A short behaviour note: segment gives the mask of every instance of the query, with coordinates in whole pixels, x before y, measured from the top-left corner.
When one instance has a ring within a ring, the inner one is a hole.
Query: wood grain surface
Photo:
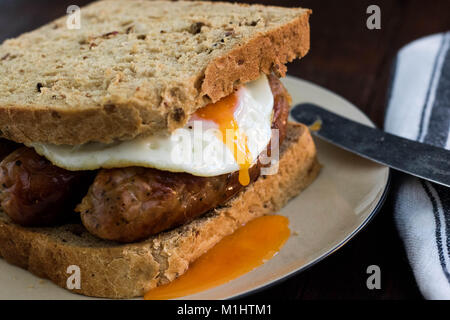
[[[383,123],[391,67],[397,51],[406,44],[420,37],[444,31],[450,30],[450,0],[437,0],[430,2],[415,0],[385,0],[379,1],[351,0],[339,1],[333,0],[271,1],[259,0],[240,2],[259,3],[286,6],[299,6],[311,8],[313,12],[311,19],[311,50],[307,57],[288,66],[288,73],[313,82],[331,90],[344,97],[360,108],[381,128]],[[373,221],[351,241],[336,253],[307,270],[281,283],[249,296],[253,299],[422,299],[421,295],[415,283],[414,277],[409,267],[403,246],[397,234],[393,218],[393,201],[392,196],[396,191],[395,175],[394,173],[391,191],[383,207]],[[43,0],[39,1],[11,0],[0,0],[0,41],[33,29],[53,19],[65,14],[67,7],[72,4],[83,5],[91,1]],[[372,4],[376,4],[381,7],[382,23],[381,30],[368,30],[366,26],[366,8]],[[374,264],[380,266],[382,289],[369,291],[366,286],[366,268]]]

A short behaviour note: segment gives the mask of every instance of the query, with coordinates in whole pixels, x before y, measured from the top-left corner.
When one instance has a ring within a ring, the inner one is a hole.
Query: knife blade
[[[445,186],[450,187],[450,151],[445,149],[407,139],[387,133],[381,130],[364,125],[326,110],[312,103],[304,103],[295,106],[291,111],[291,116],[297,121],[309,126],[313,134],[318,137],[341,148],[365,158],[405,173],[431,181]]]

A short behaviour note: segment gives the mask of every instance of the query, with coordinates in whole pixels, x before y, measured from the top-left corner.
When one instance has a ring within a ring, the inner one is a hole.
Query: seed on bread
[[[42,83],[38,82],[40,83],[37,83],[36,87],[38,92],[41,92],[41,88],[43,87]]]

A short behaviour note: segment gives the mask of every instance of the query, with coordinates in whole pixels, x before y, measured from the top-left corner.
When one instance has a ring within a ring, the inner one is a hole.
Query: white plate
[[[221,299],[239,296],[259,289],[307,268],[335,251],[362,229],[379,208],[387,191],[389,178],[389,169],[334,147],[327,143],[316,140],[319,160],[324,167],[314,183],[278,213],[289,217],[292,235],[278,254],[271,260],[254,270],[226,284],[186,297],[190,299]],[[85,297],[71,293],[53,284],[47,280],[42,280],[19,268],[11,265],[0,259],[0,299],[84,299]],[[288,76],[283,82],[292,96],[294,105],[303,102],[312,102],[339,114],[362,123],[373,126],[373,124],[365,115],[349,102],[329,91],[306,81]]]

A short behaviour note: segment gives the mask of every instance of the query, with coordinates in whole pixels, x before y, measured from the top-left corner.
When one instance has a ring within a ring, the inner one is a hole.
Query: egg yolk
[[[237,122],[234,116],[235,111],[238,105],[239,97],[239,91],[237,91],[232,94],[214,103],[209,104],[195,112],[195,116],[196,116],[202,119],[211,121],[217,124],[218,128],[221,133],[222,137],[224,143],[232,153],[240,168],[239,173],[239,181],[244,187],[250,183],[249,170],[252,163],[252,156],[248,148],[247,137],[245,133],[240,130]]]
[[[230,235],[226,236],[212,248],[191,264],[186,272],[172,282],[158,287],[151,290],[145,294],[144,299],[149,300],[154,300],[173,299],[193,294],[224,284],[245,274],[260,266],[273,257],[278,253],[290,236],[289,221],[287,217],[276,215],[270,215],[257,218],[249,222]]]

